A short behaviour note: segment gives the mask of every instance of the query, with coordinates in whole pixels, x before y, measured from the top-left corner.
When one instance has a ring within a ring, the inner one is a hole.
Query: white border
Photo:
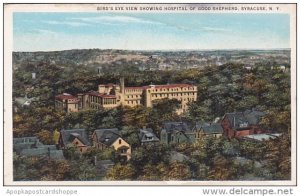
[[[296,78],[296,32],[294,27],[296,26],[296,15],[295,10],[296,6],[286,6],[281,3],[281,12],[288,12],[291,16],[291,31],[291,63],[292,64],[291,71],[292,89],[291,94],[292,104],[291,108],[292,118],[292,157],[291,155],[292,163],[292,181],[214,181],[170,181],[166,182],[162,181],[151,182],[143,181],[93,181],[77,182],[73,181],[55,182],[48,182],[44,181],[34,182],[14,182],[12,179],[12,157],[11,153],[12,145],[12,130],[12,118],[12,96],[12,72],[11,70],[12,60],[11,56],[12,52],[12,43],[13,39],[12,26],[12,13],[15,11],[37,11],[41,12],[46,11],[81,11],[85,12],[88,11],[95,11],[95,5],[82,4],[70,5],[36,5],[28,4],[26,5],[7,5],[5,8],[4,23],[5,27],[4,36],[5,37],[4,42],[5,47],[4,54],[5,55],[4,64],[5,73],[4,78],[5,83],[4,90],[4,134],[5,132],[4,143],[5,148],[4,155],[4,162],[5,166],[4,175],[5,185],[51,185],[207,185],[268,185],[296,185],[296,158],[295,154],[296,144],[296,120],[296,109],[295,105],[296,101],[296,88],[295,84]],[[223,2],[225,1],[215,1],[214,3]],[[146,2],[144,1],[131,1],[134,2]],[[52,1],[56,3],[61,1]],[[170,3],[175,1],[166,1]],[[109,1],[113,3],[117,1]]]

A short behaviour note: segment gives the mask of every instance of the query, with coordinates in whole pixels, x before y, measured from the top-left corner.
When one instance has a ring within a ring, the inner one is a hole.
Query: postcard
[[[195,185],[199,186],[224,185],[263,185],[267,186],[296,185],[296,4],[165,4],[4,4],[4,185],[20,186],[27,185],[165,185]]]

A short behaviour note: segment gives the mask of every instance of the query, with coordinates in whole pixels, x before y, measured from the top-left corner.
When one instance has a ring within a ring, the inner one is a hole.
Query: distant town
[[[290,69],[290,50],[232,50],[188,51],[138,51],[89,49],[48,52],[13,52],[13,123],[14,181],[46,180],[60,181],[123,180],[157,181],[166,180],[196,180],[200,181],[211,180],[289,180],[291,173],[291,136],[290,92],[291,88]]]

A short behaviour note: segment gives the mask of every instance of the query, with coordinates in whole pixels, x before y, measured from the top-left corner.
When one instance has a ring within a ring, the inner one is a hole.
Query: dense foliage
[[[97,128],[109,128],[116,127],[120,129],[123,137],[132,145],[133,149],[132,159],[127,163],[118,162],[111,149],[100,153],[92,149],[84,155],[77,154],[71,147],[65,152],[66,160],[62,161],[49,160],[44,158],[24,157],[14,156],[14,180],[89,180],[98,179],[95,171],[95,167],[92,163],[95,155],[100,159],[109,159],[114,160],[116,164],[107,173],[106,179],[113,180],[224,180],[249,179],[290,179],[291,165],[291,144],[290,135],[291,125],[290,92],[291,88],[290,73],[261,64],[256,65],[252,70],[243,69],[242,65],[236,64],[227,64],[220,66],[212,66],[199,69],[164,71],[152,71],[142,72],[137,70],[120,74],[110,73],[103,75],[96,75],[94,71],[82,66],[77,66],[75,71],[67,66],[57,65],[40,64],[36,65],[26,65],[14,71],[13,88],[13,98],[26,96],[38,98],[28,107],[23,107],[15,103],[13,121],[13,137],[36,136],[45,144],[55,144],[55,131],[65,128],[86,128],[91,136],[92,131]],[[266,116],[262,119],[261,124],[265,129],[283,133],[280,138],[260,143],[252,143],[243,141],[209,138],[196,145],[184,145],[174,146],[177,152],[184,154],[188,159],[182,162],[170,160],[170,148],[162,145],[152,146],[140,146],[137,135],[138,128],[145,126],[152,128],[159,137],[162,122],[184,120],[193,122],[200,121],[212,121],[223,116],[226,112],[241,111],[253,108],[266,112]],[[175,112],[178,103],[173,100],[162,100],[155,103],[153,109],[140,106],[132,108],[126,107],[120,107],[109,110],[88,110],[67,114],[59,112],[54,109],[54,95],[65,92],[73,94],[96,90],[98,83],[115,83],[122,76],[126,78],[126,85],[138,86],[152,84],[180,83],[187,82],[198,86],[198,97],[196,102],[190,103],[188,112],[179,117]],[[33,69],[37,74],[37,79],[31,79],[31,73]]]

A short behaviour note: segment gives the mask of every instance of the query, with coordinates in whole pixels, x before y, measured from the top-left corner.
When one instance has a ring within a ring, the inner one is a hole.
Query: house
[[[64,159],[63,153],[62,150],[58,150],[55,145],[45,145],[39,141],[40,140],[36,137],[24,137],[20,138],[13,138],[13,149],[16,154],[23,156],[46,156],[52,159],[58,160],[60,159]]]
[[[160,134],[161,140],[161,142],[165,144],[180,143],[191,143],[195,142],[195,133],[188,127],[187,123],[183,122],[167,122],[163,124],[163,127]]]
[[[68,112],[66,113],[73,112],[78,112],[79,103],[79,99],[76,97],[72,95],[67,93],[65,93],[55,96],[55,109],[61,111]]]
[[[20,106],[24,107],[28,107],[31,106],[32,103],[38,100],[34,97],[32,98],[28,98],[26,94],[25,97],[17,97],[14,99],[14,103],[15,103]]]
[[[222,136],[223,134],[223,129],[220,123],[196,123],[195,127],[193,131],[194,131],[196,135],[195,136],[197,141],[198,141],[202,139],[207,136],[211,136],[215,138],[218,138]]]
[[[60,133],[58,145],[60,148],[64,149],[68,146],[72,145],[76,146],[80,153],[84,153],[91,145],[87,134],[85,129],[70,129],[66,130],[61,130]]]
[[[113,128],[111,129],[99,129],[95,130],[92,136],[93,146],[100,150],[103,150],[107,148],[111,148],[111,147],[116,151],[118,156],[120,156],[120,158],[124,158],[128,161],[131,157],[131,147],[121,136],[118,129],[117,128]]]
[[[37,148],[43,145],[39,140],[37,137],[24,137],[20,138],[13,138],[13,151],[17,153],[18,154],[20,154],[23,149],[36,148]]]
[[[250,110],[247,110],[243,112],[240,112],[226,113],[223,118],[221,122],[221,126],[222,126],[224,131],[224,135],[229,138],[244,137],[242,136],[257,134],[265,133],[266,131],[262,129],[259,125],[260,120],[265,114],[264,112],[258,111],[254,109]]]
[[[158,143],[159,141],[159,140],[156,136],[151,128],[142,128],[144,129],[140,129],[139,136],[139,138],[141,145],[154,144]]]

